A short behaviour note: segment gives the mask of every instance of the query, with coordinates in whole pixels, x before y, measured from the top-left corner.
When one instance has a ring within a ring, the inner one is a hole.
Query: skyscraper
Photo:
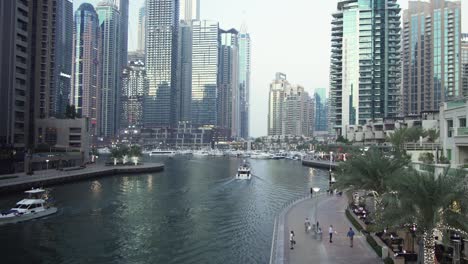
[[[326,89],[324,88],[319,88],[315,90],[314,97],[315,101],[314,104],[314,123],[315,121],[314,130],[317,131],[324,132],[328,131],[328,103],[326,95]]]
[[[268,136],[276,136],[282,134],[283,108],[283,103],[285,96],[285,88],[290,87],[290,85],[286,78],[286,74],[280,73],[276,73],[275,79],[270,85],[269,95],[268,116]]]
[[[180,20],[183,21],[189,22],[193,20],[200,20],[200,0],[180,0]]]
[[[193,21],[192,26],[193,31],[192,40],[192,79],[191,116],[192,122],[197,125],[208,125],[217,126],[217,91],[219,46],[220,46],[218,34],[219,28],[218,22],[214,21],[205,21]]]
[[[333,14],[332,27],[332,51],[330,73],[330,83],[331,121],[336,132],[340,135],[345,135],[349,125],[362,124],[369,120],[380,119],[397,116],[398,112],[400,73],[401,69],[400,60],[400,9],[396,0],[381,1],[377,0],[351,0],[349,1],[338,1],[338,10]]]
[[[100,35],[99,78],[98,85],[100,90],[99,99],[99,115],[98,119],[99,125],[99,135],[103,137],[111,137],[115,135],[119,126],[120,117],[119,114],[120,84],[121,68],[120,45],[121,41],[120,34],[120,14],[115,4],[108,0],[104,0],[97,5],[96,10],[99,19]]]
[[[218,126],[223,129],[230,131],[228,137],[236,138],[240,137],[240,87],[238,78],[239,68],[238,31],[234,29],[228,30],[220,30],[220,35],[221,43],[219,55],[218,90]]]
[[[145,67],[142,62],[130,62],[128,66],[124,69],[122,79],[121,104],[122,106],[121,117],[121,128],[134,127],[141,127],[143,123],[143,98],[147,91],[148,83],[147,83]]]
[[[97,135],[98,102],[99,96],[98,84],[99,50],[100,49],[99,42],[100,35],[99,32],[99,18],[92,4],[84,3],[78,9],[75,13],[73,37],[72,75],[70,103],[75,106],[77,112],[80,116],[89,118],[91,125],[90,131],[93,135]]]
[[[251,66],[251,42],[250,35],[247,31],[245,24],[241,28],[240,32],[238,35],[239,57],[239,79],[240,87],[239,92],[240,114],[240,137],[246,139],[249,137],[250,108],[250,88]]]
[[[140,8],[139,13],[138,26],[137,52],[144,52],[145,50],[146,34],[145,36],[146,30],[146,5],[144,5]]]
[[[298,85],[299,86],[286,86],[284,89],[284,97],[282,109],[282,126],[281,135],[305,136],[306,137],[313,136],[313,101],[303,87]]]
[[[118,9],[120,14],[120,31],[119,35],[120,39],[120,49],[121,67],[123,68],[127,66],[128,58],[128,35],[129,13],[129,0],[114,0],[114,2]]]
[[[462,43],[461,41],[462,48],[461,52],[462,52],[461,60],[462,66],[462,79],[463,95],[466,96],[468,95],[468,34],[462,34]]]
[[[8,146],[13,147],[19,151],[23,150],[27,147],[31,125],[29,116],[30,112],[31,102],[29,98],[30,87],[28,78],[31,71],[29,65],[31,59],[30,54],[30,49],[31,41],[28,32],[30,12],[28,2],[13,0],[0,1],[0,34],[3,38],[0,42],[0,81],[1,85],[0,94],[0,134],[0,144],[4,149]]]
[[[179,36],[179,64],[178,62],[179,70],[179,76],[177,96],[177,107],[176,112],[178,121],[191,121],[191,98],[192,76],[192,29],[191,22],[180,21]]]
[[[53,113],[54,116],[60,117],[64,116],[65,110],[70,100],[72,67],[70,62],[72,61],[73,31],[73,4],[71,0],[58,0],[56,10],[56,21],[55,25],[56,29],[55,60],[55,71],[54,75],[56,88],[55,89]]]
[[[178,46],[179,12],[179,0],[147,0],[146,11],[147,20],[146,35],[146,68],[149,85],[148,94],[145,99],[144,114],[144,121],[145,127],[166,127],[174,125],[176,120],[177,75]]]
[[[403,12],[403,48],[402,52],[403,62],[403,109],[405,115],[418,115],[423,111],[438,111],[440,104],[448,99],[462,96],[462,79],[460,70],[461,64],[461,5],[460,1],[432,0],[430,2],[414,1],[409,1],[409,8]]]

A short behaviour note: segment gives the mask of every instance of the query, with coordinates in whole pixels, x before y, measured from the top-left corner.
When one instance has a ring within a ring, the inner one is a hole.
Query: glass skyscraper
[[[139,13],[138,26],[137,52],[144,52],[145,50],[145,43],[146,39],[145,35],[146,31],[146,7],[145,5],[140,8]]]
[[[396,0],[338,0],[338,10],[333,14],[332,27],[332,51],[330,73],[330,93],[331,111],[330,120],[335,131],[340,135],[346,135],[347,128],[351,125],[363,124],[370,120],[380,119],[397,116],[398,112],[400,73],[401,68],[400,61],[400,9]]]
[[[84,3],[78,9],[75,13],[74,21],[72,67],[72,86],[70,99],[70,103],[75,106],[77,113],[81,116],[89,118],[91,123],[91,134],[96,135],[98,111],[98,85],[99,41],[99,18],[92,4]]]
[[[462,64],[462,80],[463,94],[464,96],[468,95],[468,34],[462,34],[462,41],[461,46],[462,44],[462,51],[461,49],[462,55],[462,60],[461,58]]]
[[[324,88],[317,88],[319,89],[315,89],[314,98],[315,99],[314,106],[314,130],[323,132],[328,131],[328,104],[326,94],[326,89]]]
[[[239,67],[238,63],[239,59],[238,38],[238,31],[234,29],[228,30],[220,30],[221,45],[219,55],[218,90],[218,126],[222,129],[229,131],[229,137],[234,138],[240,137],[240,87],[238,77]]]
[[[120,34],[120,14],[116,5],[109,1],[102,1],[97,6],[96,10],[99,19],[100,35],[99,78],[98,82],[100,93],[99,97],[100,101],[99,106],[99,135],[103,137],[111,137],[115,135],[119,126],[119,109],[121,68],[120,45],[121,41]]]
[[[130,62],[128,66],[124,69],[122,77],[121,103],[122,109],[121,108],[120,124],[121,128],[136,127],[142,127],[143,109],[143,100],[144,96],[147,92],[148,83],[147,83],[145,67],[144,63],[140,61],[141,62]]]
[[[217,126],[217,99],[218,95],[217,91],[218,85],[218,61],[220,43],[218,34],[219,28],[218,22],[205,20],[201,21],[192,21],[192,81],[191,104],[191,119],[193,124],[198,125],[202,125]]]
[[[250,107],[250,88],[251,66],[251,42],[250,35],[247,31],[245,23],[241,28],[240,32],[238,36],[239,48],[239,76],[240,90],[239,94],[240,98],[240,137],[246,139],[249,137]]]
[[[146,11],[146,68],[147,76],[149,83],[148,93],[145,99],[143,114],[144,126],[148,128],[155,127],[169,127],[175,125],[176,121],[177,95],[177,71],[178,49],[179,15],[179,0],[147,0]]]
[[[402,52],[403,62],[403,110],[405,115],[418,115],[423,111],[438,111],[441,103],[449,99],[462,96],[461,58],[461,1],[430,0],[430,2],[410,1],[408,9],[404,11],[403,20],[403,48]]]

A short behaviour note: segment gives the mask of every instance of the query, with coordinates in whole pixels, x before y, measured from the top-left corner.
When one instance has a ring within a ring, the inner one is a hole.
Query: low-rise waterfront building
[[[467,125],[468,111],[467,97],[463,99],[444,103],[440,106],[440,134],[443,150],[443,155],[449,160],[452,167],[463,166],[468,163],[468,129]]]

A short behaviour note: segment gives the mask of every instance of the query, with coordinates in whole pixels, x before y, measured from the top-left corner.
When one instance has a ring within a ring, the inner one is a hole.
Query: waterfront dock
[[[275,227],[271,253],[270,264],[299,264],[314,263],[335,264],[348,263],[352,264],[365,263],[382,263],[382,261],[366,242],[365,237],[355,230],[354,247],[350,248],[347,233],[352,224],[347,219],[345,215],[345,209],[347,205],[347,200],[345,197],[322,195],[322,196],[311,198],[304,198],[292,203],[283,210],[275,221]],[[304,229],[304,221],[307,216],[313,225],[318,221],[323,233],[322,238],[316,237],[313,231],[306,233]],[[289,234],[292,229],[294,231],[296,243],[292,251],[289,247]],[[333,234],[333,243],[329,243],[328,236],[328,226],[333,225],[334,229],[337,233]],[[315,218],[315,213],[317,205],[317,221]]]
[[[149,163],[140,165],[116,166],[90,165],[84,168],[78,168],[75,170],[62,171],[56,170],[49,170],[35,171],[33,175],[27,175],[24,173],[5,175],[0,175],[0,194],[21,191],[33,188],[44,187],[72,182],[100,177],[124,174],[134,174],[160,172],[164,170],[164,165],[160,163]]]
[[[335,170],[338,165],[338,163],[324,160],[317,160],[309,159],[305,159],[303,160],[302,161],[302,165],[315,168],[326,169],[328,170],[329,169]]]

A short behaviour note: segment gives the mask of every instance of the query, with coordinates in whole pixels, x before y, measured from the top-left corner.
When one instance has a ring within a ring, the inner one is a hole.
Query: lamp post
[[[46,170],[48,170],[48,166],[49,160],[47,158],[46,163]]]
[[[315,210],[314,215],[315,223],[317,223],[317,215],[318,207],[317,209],[318,205],[318,199],[317,195],[320,190],[320,188],[318,187],[313,187],[312,189],[315,194]],[[318,229],[318,225],[316,228]]]

